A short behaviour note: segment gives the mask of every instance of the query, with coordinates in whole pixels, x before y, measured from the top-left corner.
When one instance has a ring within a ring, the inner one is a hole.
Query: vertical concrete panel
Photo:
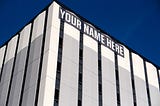
[[[13,64],[15,54],[15,50],[17,45],[17,41],[18,35],[17,35],[11,39],[8,44],[8,50],[7,50],[5,62],[2,75],[0,86],[0,106],[5,106],[5,103],[7,99],[8,90],[9,88],[9,84],[11,76]]]
[[[130,66],[129,53],[128,49],[124,47],[124,57],[118,55],[118,63],[119,75],[120,91],[121,105],[124,106],[128,106],[129,103],[131,105],[129,106],[133,106],[133,97],[132,88],[131,79]]]
[[[19,47],[18,48],[17,55],[21,50],[22,52],[22,49],[26,48],[28,45],[30,35],[31,25],[32,24],[28,24],[28,25],[24,27],[24,28],[20,33]]]
[[[133,67],[133,68],[135,83],[136,96],[137,102],[137,106],[148,106],[148,101],[147,97],[146,84],[145,78],[144,69],[143,59],[139,56],[136,54],[132,53]]]
[[[22,78],[23,80],[23,72],[20,72],[15,75],[14,76],[12,82],[12,84],[9,98],[8,106],[17,106],[15,105],[19,104],[21,90],[22,80],[23,82]]]
[[[160,100],[159,102],[160,98],[159,87],[157,75],[157,71],[156,67],[151,64],[152,63],[146,62],[147,74],[148,78],[149,88],[151,100],[151,104],[154,106],[160,106]]]
[[[42,75],[43,77],[41,79],[40,89],[39,93],[38,106],[53,106],[54,100],[54,95],[55,85],[56,69],[57,61],[56,62],[57,58],[56,55],[54,52],[49,51],[44,54],[43,63]],[[50,75],[48,74],[51,73]]]
[[[45,15],[45,11],[39,15],[38,16],[34,21],[33,25],[33,29],[31,43],[30,53],[29,60],[29,64],[35,60],[39,58],[40,58],[42,43],[43,33],[44,25]]]
[[[57,20],[59,20],[59,6],[60,8],[59,4],[58,4],[55,2],[53,2],[49,8],[48,20],[47,25],[47,29],[53,26],[54,27],[58,29],[59,29],[59,25],[61,23]]]
[[[48,42],[45,42],[45,49],[43,50],[47,51],[50,50],[55,52],[58,53],[58,47],[59,35],[60,23],[60,19],[58,18],[59,12],[59,6],[55,1],[48,9],[48,17],[47,26],[47,30],[46,41]]]
[[[20,33],[20,36],[18,49],[15,65],[13,77],[11,88],[9,99],[8,105],[11,106],[17,106],[15,105],[19,104],[21,90],[23,79],[24,70],[25,66],[26,59],[28,47],[28,45],[30,33],[31,24],[27,25]]]
[[[45,14],[46,12],[45,11],[43,12],[39,15],[38,15],[34,21],[33,26],[33,30],[32,35],[30,48],[29,59],[27,70],[25,82],[23,98],[22,102],[22,106],[33,106],[34,104],[35,97],[36,91],[37,83],[39,68],[41,54],[42,42],[44,28]]]
[[[116,94],[116,85],[115,70],[115,65],[114,52],[102,45],[101,47],[102,61],[102,88],[103,104],[105,106],[115,106],[117,105]]]
[[[60,19],[58,18],[59,10],[59,6],[58,4],[54,2],[53,5],[52,3],[48,9],[48,19],[47,23],[46,38],[44,51],[45,51],[43,60],[42,73],[41,80],[40,89],[39,93],[38,106],[53,106],[54,102],[54,98],[55,84],[56,75],[57,61],[58,51],[59,35],[60,23]]]
[[[2,90],[0,96],[0,106],[5,106],[6,100],[7,100],[7,96],[9,85],[9,81],[8,81],[4,83],[3,83],[2,87],[0,89]]]
[[[28,47],[29,38],[30,36],[31,24],[30,24],[26,26],[20,33],[19,45],[18,48],[16,60],[15,67],[14,75],[18,73],[20,71],[24,70],[25,66],[26,58]]]
[[[14,58],[16,46],[17,45],[17,41],[18,35],[17,35],[11,39],[8,44],[8,48],[6,56],[5,63],[9,61],[10,59]]]
[[[0,61],[0,72],[1,74],[1,70],[3,62],[5,52],[6,46],[4,46],[0,48],[0,58],[1,56]]]
[[[43,12],[36,17],[34,21],[33,33],[31,41],[33,41],[40,36],[43,35],[44,23],[45,19],[45,15],[46,11]]]
[[[79,41],[80,33],[77,29],[70,25],[66,23],[64,25],[64,33],[63,46],[62,61],[61,78],[60,90],[59,101],[59,106],[75,106],[77,105],[78,97],[78,83],[79,65]]]
[[[82,97],[82,105],[85,106],[98,106],[98,45],[97,41],[94,40],[90,37],[84,34],[84,40],[83,38],[84,43],[83,54],[83,86],[82,91],[83,89],[82,94],[83,92]]]
[[[28,64],[28,68],[26,78],[25,86],[23,96],[22,106],[34,106],[35,95],[36,93],[36,86],[37,88],[36,84],[37,86],[38,71],[39,67],[40,59],[33,61],[33,63],[29,65]]]

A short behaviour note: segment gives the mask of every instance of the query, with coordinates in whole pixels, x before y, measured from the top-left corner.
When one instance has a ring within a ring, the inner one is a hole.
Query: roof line
[[[80,15],[76,13],[71,9],[63,4],[57,0],[54,0],[52,1],[44,8],[39,12],[36,14],[38,15],[36,15],[26,24],[21,28],[20,29],[19,31],[9,38],[9,40],[7,40],[4,44],[3,43],[0,47],[1,48],[7,44],[12,38],[18,34],[28,25],[33,22],[36,17],[43,12],[54,2],[58,3],[59,5],[70,11],[80,18],[81,19],[86,22],[92,25],[97,29],[101,31],[102,33],[106,34],[113,39],[118,43],[126,47],[127,49],[136,54],[142,58],[146,61],[152,64],[159,70],[160,68],[160,66],[159,66],[151,61],[151,60],[148,59],[136,51],[129,47],[125,44],[122,42],[118,40],[112,36],[107,32],[106,33],[103,29],[99,28],[99,27],[88,20]]]

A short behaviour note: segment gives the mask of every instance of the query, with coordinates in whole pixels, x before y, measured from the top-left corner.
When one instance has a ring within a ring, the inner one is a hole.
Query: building
[[[159,72],[160,68],[133,50],[124,45],[103,31],[69,9],[60,3],[54,1],[32,20],[13,37],[0,48],[0,106],[160,106],[160,74]]]

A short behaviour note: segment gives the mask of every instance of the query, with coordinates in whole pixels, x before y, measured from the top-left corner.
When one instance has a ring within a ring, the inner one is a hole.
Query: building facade
[[[0,106],[160,106],[160,68],[152,63],[148,60],[134,51],[113,38],[103,31],[69,9],[60,3],[54,1],[32,20],[13,37],[0,48]]]

